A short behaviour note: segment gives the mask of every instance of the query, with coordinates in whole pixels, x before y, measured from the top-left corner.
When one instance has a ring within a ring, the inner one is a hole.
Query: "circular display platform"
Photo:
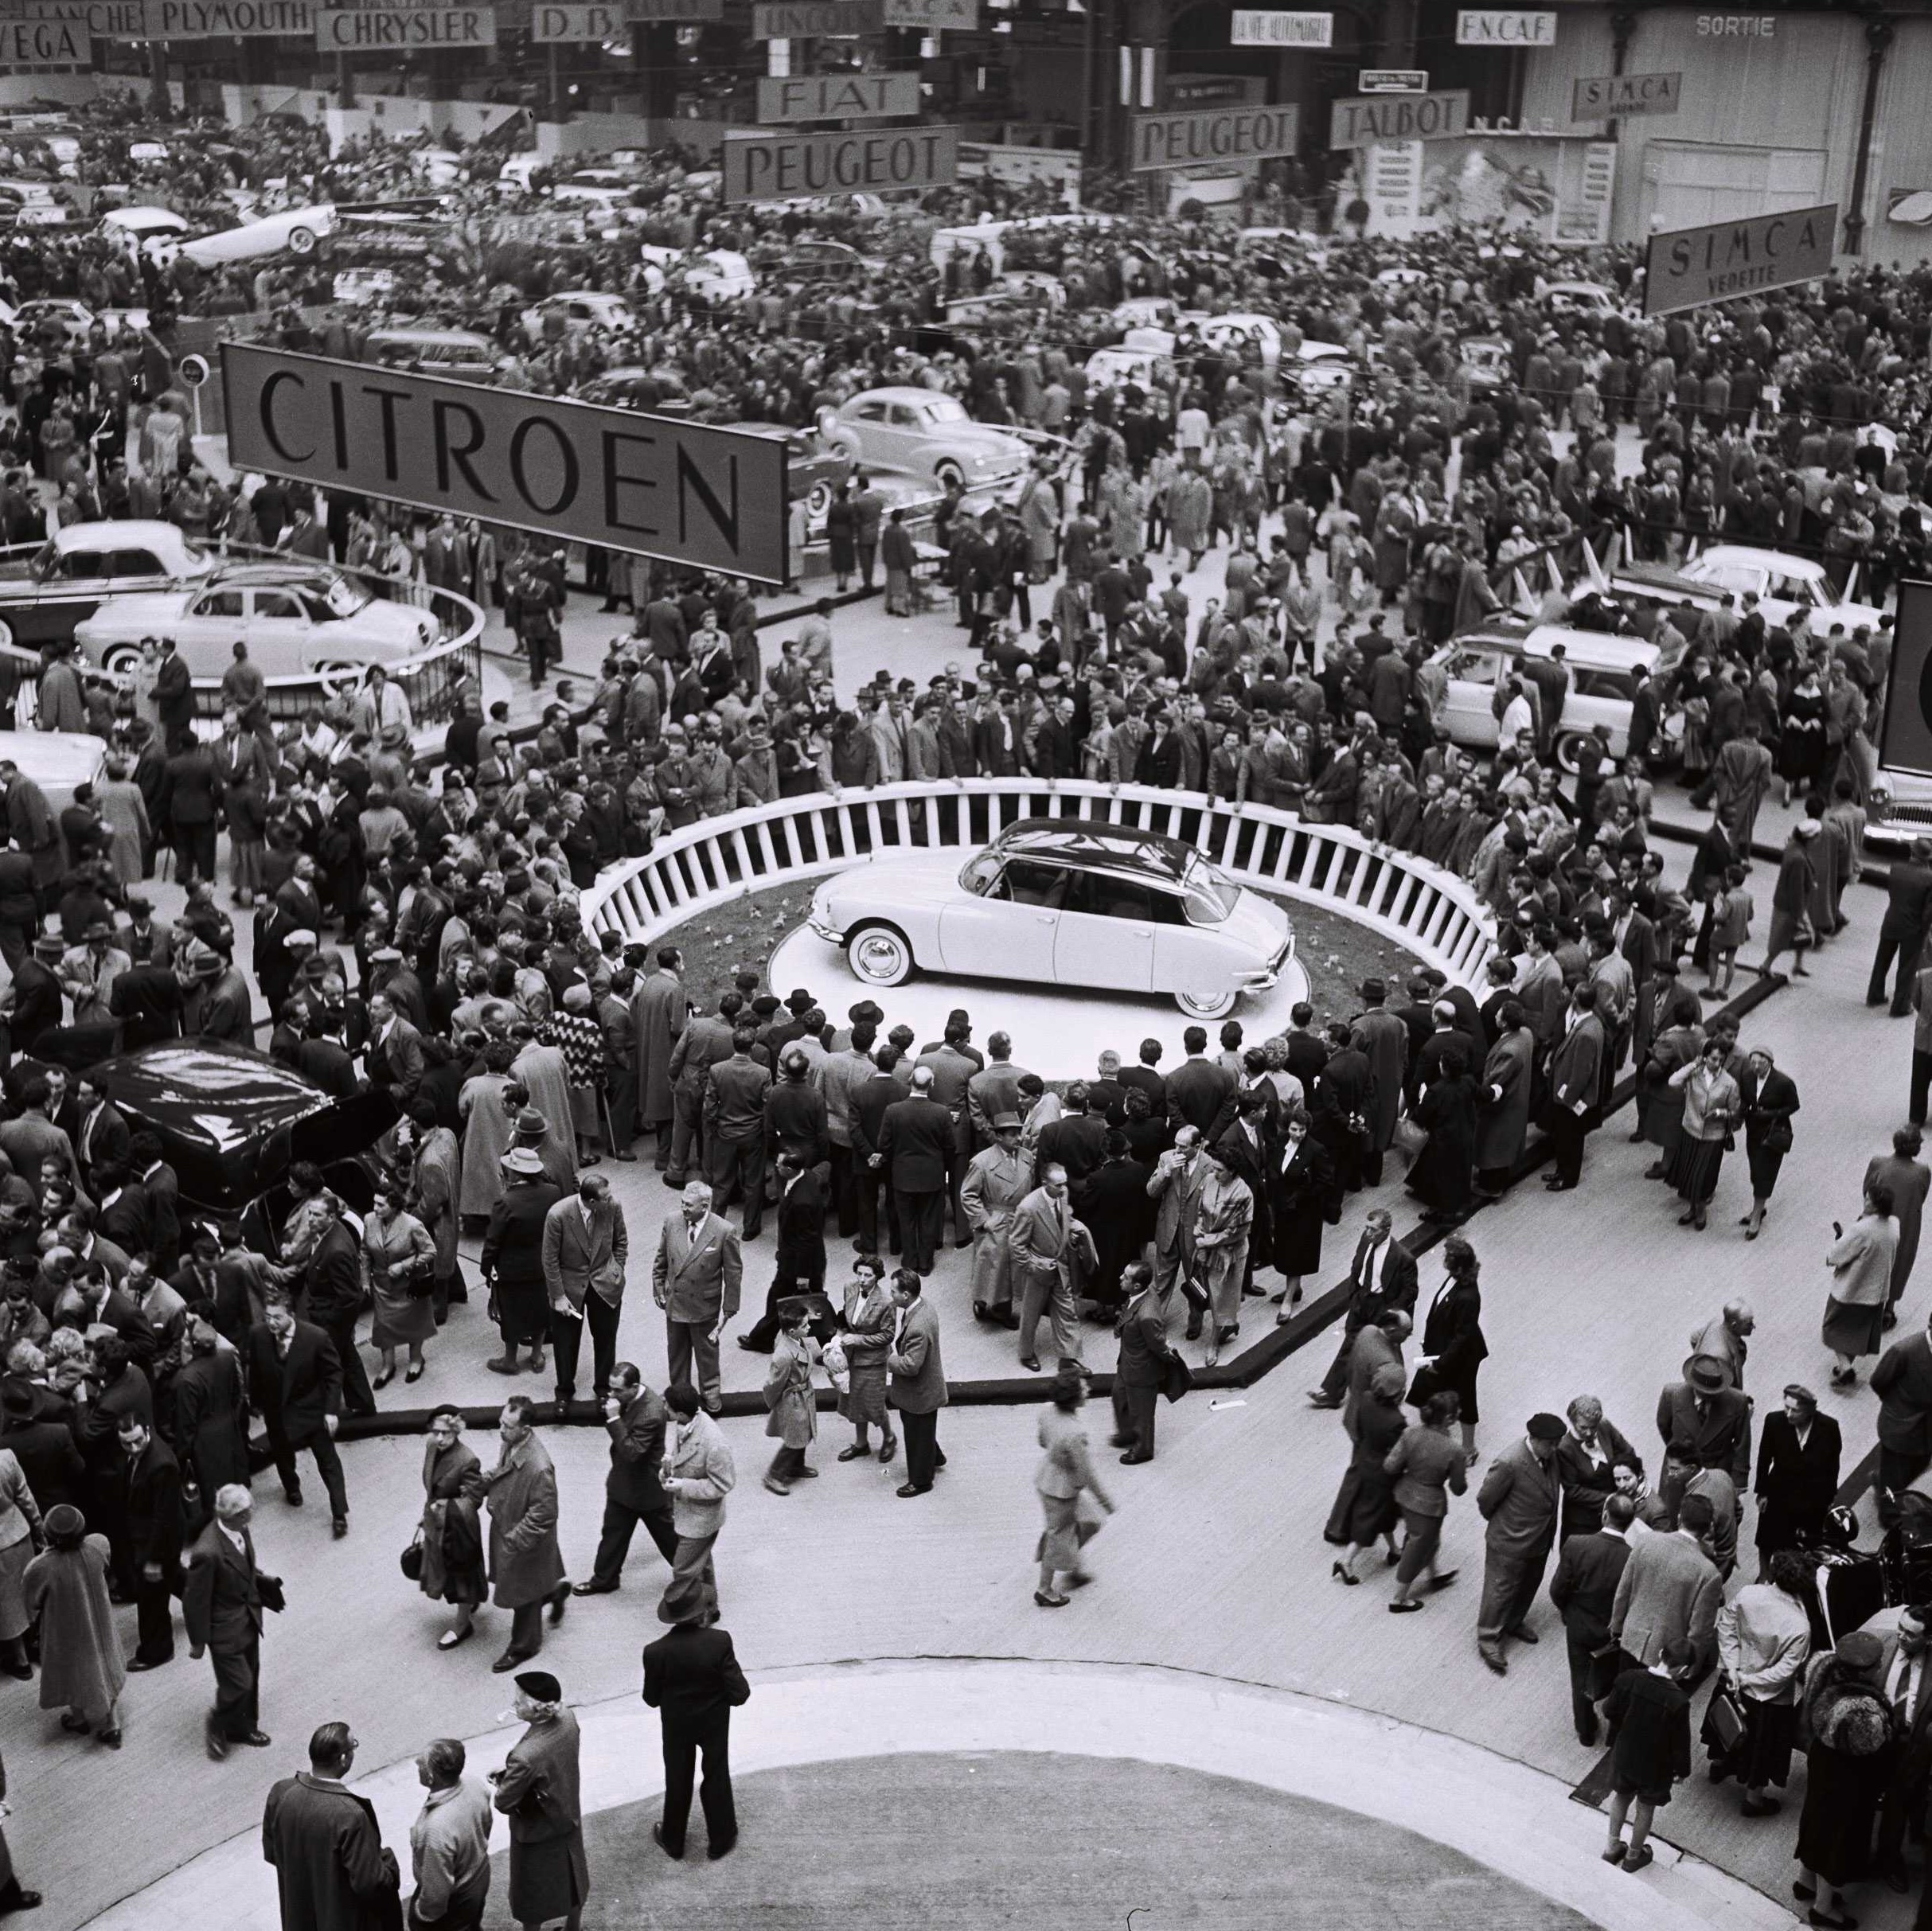
[[[1178,1040],[1187,1024],[1206,1024],[1212,1044],[1218,1036],[1218,1023],[1192,1021],[1169,997],[1138,998],[1112,992],[920,973],[885,993],[868,986],[852,973],[844,952],[802,925],[779,943],[767,965],[768,982],[781,997],[794,988],[808,989],[819,999],[834,1026],[843,1025],[850,1005],[868,996],[887,1011],[890,1024],[911,1025],[922,1044],[941,1037],[948,1012],[962,1007],[972,1014],[978,1044],[996,1029],[1012,1036],[1015,1062],[1050,1079],[1091,1076],[1100,1051],[1112,1048],[1132,1066],[1142,1038],[1157,1037],[1167,1045],[1166,1066],[1179,1063]],[[1250,1044],[1288,1029],[1292,1007],[1308,997],[1308,977],[1298,959],[1291,959],[1270,993],[1239,1002],[1233,1012]]]
[[[662,1802],[655,1796],[585,1818],[591,1894],[583,1914],[584,1931],[665,1924],[693,1931],[919,1923],[933,1931],[1066,1925],[1159,1927],[1322,1925],[1329,1931],[1585,1931],[1590,1921],[1442,1844],[1330,1804],[1172,1765],[1031,1752],[985,1751],[850,1758],[766,1771],[735,1780],[740,1846],[728,1859],[707,1860],[703,1814],[694,1803],[684,1861],[669,1861],[650,1835]],[[492,1878],[492,1908],[507,1894],[506,1855],[499,1851]]]

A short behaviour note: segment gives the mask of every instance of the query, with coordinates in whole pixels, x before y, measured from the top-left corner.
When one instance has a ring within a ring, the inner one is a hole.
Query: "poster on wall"
[[[1462,225],[1516,230],[1548,242],[1601,243],[1609,237],[1616,152],[1614,144],[1570,137],[1470,133],[1427,142],[1380,144],[1357,151],[1349,176],[1348,193],[1367,201],[1371,210],[1368,232],[1394,236]],[[1404,225],[1378,225],[1381,197],[1375,184],[1380,156],[1412,147],[1421,158],[1400,165],[1419,169],[1415,213]]]
[[[1365,150],[1363,170],[1364,194],[1371,211],[1368,226],[1369,232],[1402,239],[1415,233],[1419,225],[1425,148],[1421,141],[1384,143]]]
[[[1329,48],[1333,45],[1334,16],[1332,13],[1236,10],[1231,15],[1230,45],[1233,46]]]

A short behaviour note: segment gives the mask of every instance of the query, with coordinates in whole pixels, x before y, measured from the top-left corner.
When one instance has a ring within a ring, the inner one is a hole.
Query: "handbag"
[[[1709,1699],[1700,1729],[1700,1738],[1714,1764],[1730,1757],[1737,1750],[1745,1737],[1747,1718],[1739,1696],[1730,1683],[1721,1680]]]
[[[400,1553],[399,1562],[401,1573],[404,1578],[414,1582],[421,1581],[424,1564],[424,1552],[421,1537],[420,1534]]]

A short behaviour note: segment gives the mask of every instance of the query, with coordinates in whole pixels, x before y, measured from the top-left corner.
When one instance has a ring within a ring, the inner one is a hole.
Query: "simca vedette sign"
[[[1825,205],[1656,235],[1650,238],[1646,260],[1644,311],[1647,315],[1668,314],[1817,279],[1830,272],[1838,212],[1836,205]]]
[[[1680,105],[1682,76],[1680,72],[1577,79],[1574,84],[1571,120],[1579,121],[1642,115],[1667,115],[1677,114]]]

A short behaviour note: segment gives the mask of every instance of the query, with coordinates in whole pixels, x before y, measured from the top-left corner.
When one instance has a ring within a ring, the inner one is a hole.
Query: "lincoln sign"
[[[1815,279],[1830,272],[1837,217],[1837,205],[1826,205],[1656,235],[1650,238],[1646,262],[1644,312],[1648,315],[1672,313]]]
[[[1243,162],[1295,153],[1298,133],[1298,107],[1289,105],[1274,107],[1239,106],[1193,112],[1136,115],[1133,127],[1133,171],[1175,169],[1217,162]]]
[[[765,582],[786,581],[786,465],[784,441],[651,415],[228,341],[221,345],[232,465],[352,493],[391,498],[430,509]]]

